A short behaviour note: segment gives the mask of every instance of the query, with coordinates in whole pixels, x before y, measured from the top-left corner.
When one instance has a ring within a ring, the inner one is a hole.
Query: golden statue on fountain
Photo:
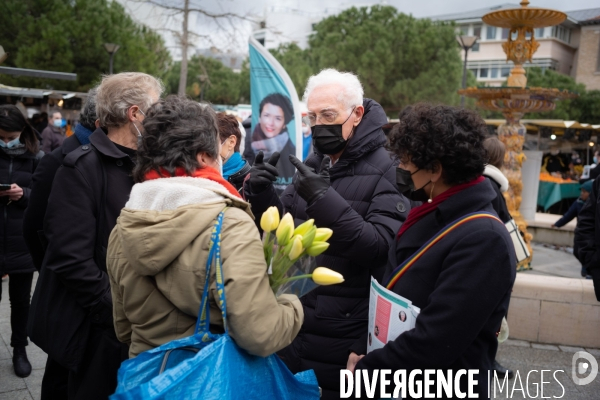
[[[512,61],[514,65],[507,82],[508,87],[470,88],[460,90],[459,94],[477,99],[477,106],[488,110],[501,111],[506,118],[506,122],[498,127],[498,137],[505,145],[507,150],[502,171],[507,176],[510,186],[508,191],[504,193],[509,211],[524,236],[530,251],[532,235],[527,232],[527,226],[519,211],[521,203],[523,187],[521,169],[524,160],[523,145],[525,141],[526,128],[520,121],[525,113],[547,111],[553,110],[557,100],[577,97],[573,93],[546,88],[527,88],[527,79],[523,65],[526,61],[531,61],[540,44],[535,40],[534,29],[561,24],[566,18],[566,14],[559,11],[529,7],[529,1],[521,1],[520,8],[497,10],[483,16],[483,20],[487,25],[510,29],[508,41],[502,45],[507,57],[507,61]],[[531,257],[518,264],[518,270],[530,269]]]

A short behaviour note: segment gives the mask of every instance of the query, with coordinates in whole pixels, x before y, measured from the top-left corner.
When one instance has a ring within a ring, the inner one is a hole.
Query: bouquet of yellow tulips
[[[344,278],[341,274],[324,267],[316,267],[315,257],[324,252],[329,246],[328,240],[333,233],[332,229],[315,227],[313,218],[295,227],[291,214],[287,213],[281,219],[277,207],[270,207],[262,214],[260,225],[264,232],[263,247],[266,261],[269,266],[269,275],[271,288],[275,294],[292,293],[301,296],[319,285],[329,285],[343,282]]]

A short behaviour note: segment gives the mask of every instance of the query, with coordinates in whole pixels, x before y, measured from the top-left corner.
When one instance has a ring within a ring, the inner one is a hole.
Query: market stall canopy
[[[30,98],[42,98],[46,97],[54,99],[61,99],[66,100],[72,98],[79,98],[84,99],[88,97],[88,93],[67,91],[56,90],[40,89],[28,88],[14,87],[0,84],[0,96],[6,96]]]
[[[546,127],[560,129],[571,129],[594,130],[600,130],[600,125],[585,123],[581,123],[577,121],[553,120],[527,119],[522,119],[521,121],[526,127],[527,131],[533,130],[537,130],[537,127]],[[506,122],[504,119],[485,119],[485,125],[498,126]]]

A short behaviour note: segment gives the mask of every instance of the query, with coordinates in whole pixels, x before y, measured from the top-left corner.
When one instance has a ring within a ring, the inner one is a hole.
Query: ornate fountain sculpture
[[[526,61],[530,62],[539,45],[534,36],[534,28],[539,28],[557,25],[565,20],[566,14],[559,11],[529,7],[529,0],[520,2],[521,8],[497,10],[483,16],[483,21],[488,25],[510,29],[508,41],[501,46],[507,55],[507,61],[513,61],[514,66],[508,78],[507,87],[470,88],[459,90],[459,94],[477,99],[477,106],[488,110],[501,111],[506,118],[506,122],[498,127],[498,136],[505,145],[507,150],[502,171],[507,176],[510,186],[508,191],[504,193],[509,211],[523,234],[530,250],[531,234],[527,233],[527,225],[519,211],[523,186],[521,169],[525,156],[522,151],[525,140],[526,128],[520,121],[524,113],[554,110],[556,101],[576,97],[573,93],[546,88],[527,87],[527,79],[523,65]],[[519,270],[530,269],[531,257],[517,265]]]

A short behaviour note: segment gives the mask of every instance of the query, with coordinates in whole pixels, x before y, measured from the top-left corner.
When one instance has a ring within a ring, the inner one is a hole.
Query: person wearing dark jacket
[[[90,143],[89,137],[95,129],[96,113],[96,88],[89,90],[87,100],[80,114],[79,123],[75,129],[74,135],[66,138],[62,145],[40,161],[32,180],[31,193],[28,207],[25,212],[23,222],[24,237],[37,270],[40,270],[45,252],[45,245],[47,241],[43,234],[43,223],[51,188],[56,172],[61,165],[65,156],[82,145]]]
[[[575,231],[574,246],[577,250],[575,254],[585,270],[586,274],[591,276],[593,283],[597,300],[600,301],[600,219],[598,215],[600,208],[599,194],[600,190],[600,179],[595,179],[593,182],[591,193],[577,216],[578,220]]]
[[[89,138],[90,144],[84,145],[68,154],[56,174],[52,187],[44,222],[44,233],[49,243],[32,302],[32,315],[28,327],[32,340],[54,359],[69,370],[68,387],[68,399],[106,399],[116,388],[118,367],[128,356],[128,348],[116,339],[112,317],[112,300],[109,280],[106,270],[106,249],[109,236],[119,214],[128,199],[133,183],[131,172],[135,162],[138,139],[143,129],[141,124],[146,110],[158,99],[163,90],[162,84],[154,77],[141,73],[122,73],[104,77],[98,88],[96,100],[96,109],[100,125],[108,130],[107,135],[99,127]]]
[[[559,228],[565,225],[575,218],[577,218],[586,201],[587,201],[592,191],[593,185],[594,180],[588,180],[581,185],[580,191],[580,195],[576,201],[574,202],[563,216],[553,224],[550,226],[554,228]]]
[[[267,207],[274,205],[279,207],[281,213],[290,212],[298,224],[312,218],[317,226],[333,229],[329,250],[317,258],[317,265],[328,267],[342,274],[345,280],[343,284],[318,288],[302,298],[305,319],[302,329],[293,344],[278,353],[293,373],[313,368],[323,392],[322,399],[339,398],[339,371],[345,368],[349,349],[367,329],[370,280],[372,275],[380,277],[386,262],[389,244],[409,211],[409,203],[398,191],[395,185],[395,162],[385,148],[386,138],[381,128],[388,120],[379,103],[363,97],[362,86],[355,75],[329,69],[309,78],[305,95],[307,101],[315,151],[304,164],[294,157],[289,158],[299,170],[291,184],[278,199],[272,183],[277,177],[276,163],[279,157],[275,154],[265,163],[262,154],[258,154],[244,189],[258,222]]]
[[[24,212],[28,205],[30,194],[31,179],[38,163],[39,143],[36,134],[16,105],[0,105],[0,184],[8,186],[0,191],[0,228],[0,250],[1,256],[0,275],[9,274],[8,286],[11,309],[10,323],[11,327],[11,339],[10,344],[13,348],[13,366],[15,374],[20,377],[29,377],[32,368],[27,356],[25,348],[28,344],[26,328],[30,305],[30,297],[34,266],[23,239],[22,222]],[[0,300],[2,296],[2,289],[0,285]]]
[[[432,369],[455,372],[464,369],[477,370],[475,393],[481,398],[488,398],[487,376],[492,367],[498,344],[496,335],[506,312],[515,276],[516,256],[509,233],[494,211],[492,204],[496,194],[490,181],[482,177],[486,155],[482,142],[487,132],[486,125],[476,112],[461,108],[416,104],[390,133],[390,147],[400,159],[397,182],[401,191],[413,199],[424,201],[422,205],[411,210],[390,250],[388,265],[382,284],[420,308],[415,328],[406,331],[383,347],[366,354],[367,340],[362,343],[362,348],[350,355],[348,369],[372,375],[375,369],[405,370],[408,376],[412,370]],[[398,268],[441,230],[472,213],[479,213],[480,217],[469,220],[451,231],[399,275]],[[466,393],[467,378],[460,379],[460,389]],[[437,392],[435,384],[429,388],[433,394]]]
[[[61,146],[65,138],[65,134],[62,125],[62,115],[59,111],[52,113],[48,124],[41,133],[42,139],[42,150],[47,154],[53,151],[57,148]]]
[[[248,162],[241,157],[240,150],[240,145],[242,138],[238,120],[232,115],[228,115],[220,112],[217,116],[218,129],[221,142],[221,148],[222,174],[223,178],[232,184],[239,192],[242,189],[243,183],[251,168]]]
[[[43,230],[43,225],[51,189],[56,172],[61,165],[67,154],[81,146],[90,143],[89,137],[95,129],[96,113],[96,88],[89,90],[87,100],[80,114],[79,123],[75,129],[74,135],[66,138],[61,146],[53,151],[41,160],[32,178],[32,184],[29,205],[25,212],[23,223],[23,234],[34,264],[38,272],[41,267],[46,249],[47,240]],[[68,376],[69,370],[48,356],[42,382],[41,395],[41,400],[64,399],[68,397]]]
[[[503,193],[509,189],[509,184],[508,180],[501,170],[504,160],[506,150],[504,143],[499,140],[497,136],[490,136],[484,140],[483,145],[487,152],[488,158],[488,163],[485,167],[483,174],[492,184],[492,188],[496,191],[496,198],[492,201],[492,205],[495,211],[502,222],[506,224],[512,219],[507,207],[505,198]],[[514,377],[514,372],[510,369],[505,368],[496,360],[494,360],[494,370],[498,373],[498,377],[507,375],[510,380]]]

